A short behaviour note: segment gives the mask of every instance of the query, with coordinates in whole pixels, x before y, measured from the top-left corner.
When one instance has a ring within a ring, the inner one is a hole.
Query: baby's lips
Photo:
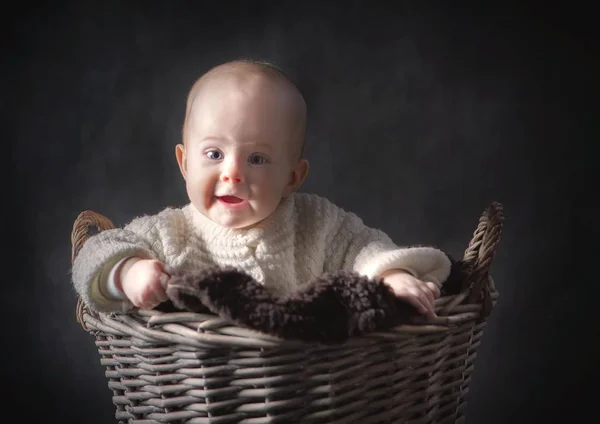
[[[227,196],[220,196],[219,198],[225,202],[228,203],[239,203],[243,201],[244,200],[236,196],[225,195]]]

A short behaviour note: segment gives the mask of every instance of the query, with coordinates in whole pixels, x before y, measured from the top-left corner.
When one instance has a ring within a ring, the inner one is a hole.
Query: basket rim
[[[155,310],[137,310],[126,312],[108,312],[91,314],[85,309],[81,317],[86,330],[91,333],[101,332],[123,338],[135,338],[143,342],[153,344],[175,344],[198,348],[232,347],[239,348],[291,348],[324,345],[318,342],[284,339],[241,326],[215,315],[190,312],[163,312]],[[425,337],[442,333],[453,333],[465,327],[471,328],[480,323],[486,324],[487,319],[481,319],[481,312],[484,307],[483,302],[465,304],[460,302],[445,314],[429,320],[418,318],[409,324],[403,324],[381,331],[353,335],[343,342],[335,344],[341,346],[368,344],[384,339],[400,339]],[[440,312],[465,295],[459,295],[440,297],[436,302],[436,311]],[[490,293],[494,306],[499,296],[497,290]]]

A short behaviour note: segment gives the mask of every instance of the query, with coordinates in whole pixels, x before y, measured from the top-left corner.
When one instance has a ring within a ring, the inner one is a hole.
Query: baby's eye
[[[268,162],[267,158],[265,156],[257,154],[254,154],[250,156],[248,160],[250,164],[255,165],[260,165]]]
[[[210,159],[215,160],[219,160],[223,158],[223,154],[219,151],[215,150],[211,150],[207,152],[206,151],[206,156]]]

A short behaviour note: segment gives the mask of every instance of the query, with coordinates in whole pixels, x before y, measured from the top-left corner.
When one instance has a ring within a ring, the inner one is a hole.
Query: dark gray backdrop
[[[138,215],[187,201],[173,153],[179,139],[187,89],[202,72],[223,61],[244,56],[275,61],[296,80],[310,105],[307,156],[313,166],[302,190],[316,192],[361,215],[367,224],[385,229],[398,243],[433,243],[460,257],[485,206],[494,199],[504,203],[507,221],[493,269],[501,299],[491,318],[479,354],[469,396],[468,423],[504,423],[510,420],[557,422],[574,411],[590,408],[593,390],[583,385],[599,375],[592,362],[599,330],[582,319],[590,311],[581,302],[594,296],[591,249],[582,248],[590,237],[594,205],[584,190],[589,178],[585,150],[598,131],[590,125],[597,112],[584,98],[597,88],[597,64],[583,21],[567,19],[565,12],[526,7],[443,6],[444,2],[380,9],[351,2],[311,8],[256,3],[252,6],[214,6],[207,2],[67,2],[51,7],[29,6],[8,16],[9,37],[5,41],[3,118],[7,119],[14,172],[12,220],[7,232],[16,237],[13,250],[15,277],[6,286],[6,361],[8,404],[31,423],[36,416],[63,422],[109,423],[114,412],[93,339],[75,321],[76,299],[69,280],[70,228],[82,209],[98,210],[120,225]]]

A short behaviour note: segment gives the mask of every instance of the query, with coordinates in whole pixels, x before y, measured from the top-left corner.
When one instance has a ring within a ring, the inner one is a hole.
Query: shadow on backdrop
[[[588,272],[592,252],[579,246],[575,238],[592,232],[593,205],[584,193],[589,171],[585,149],[591,139],[591,114],[579,97],[590,89],[596,63],[588,52],[584,30],[562,15],[519,9],[474,7],[468,10],[420,6],[403,7],[394,13],[347,4],[310,10],[292,4],[268,7],[265,3],[220,10],[191,2],[152,2],[87,6],[73,2],[15,14],[10,29],[4,111],[14,134],[12,152],[17,181],[15,217],[28,223],[26,232],[18,230],[18,281],[5,287],[8,315],[28,318],[11,323],[11,342],[21,348],[9,370],[11,396],[24,417],[43,417],[68,422],[105,423],[113,421],[113,404],[93,340],[75,321],[76,296],[70,285],[70,234],[73,220],[84,208],[100,211],[120,226],[139,215],[186,202],[184,186],[175,161],[174,146],[180,139],[186,93],[196,77],[219,62],[243,56],[274,61],[295,79],[309,104],[309,129],[306,153],[312,169],[302,191],[319,193],[362,217],[366,224],[384,229],[399,244],[432,243],[460,257],[478,215],[493,199],[503,203],[507,219],[493,271],[501,298],[488,324],[471,385],[466,423],[557,422],[578,409],[590,408],[584,383],[594,378],[595,333],[577,325],[588,312],[582,302],[593,298]]]

